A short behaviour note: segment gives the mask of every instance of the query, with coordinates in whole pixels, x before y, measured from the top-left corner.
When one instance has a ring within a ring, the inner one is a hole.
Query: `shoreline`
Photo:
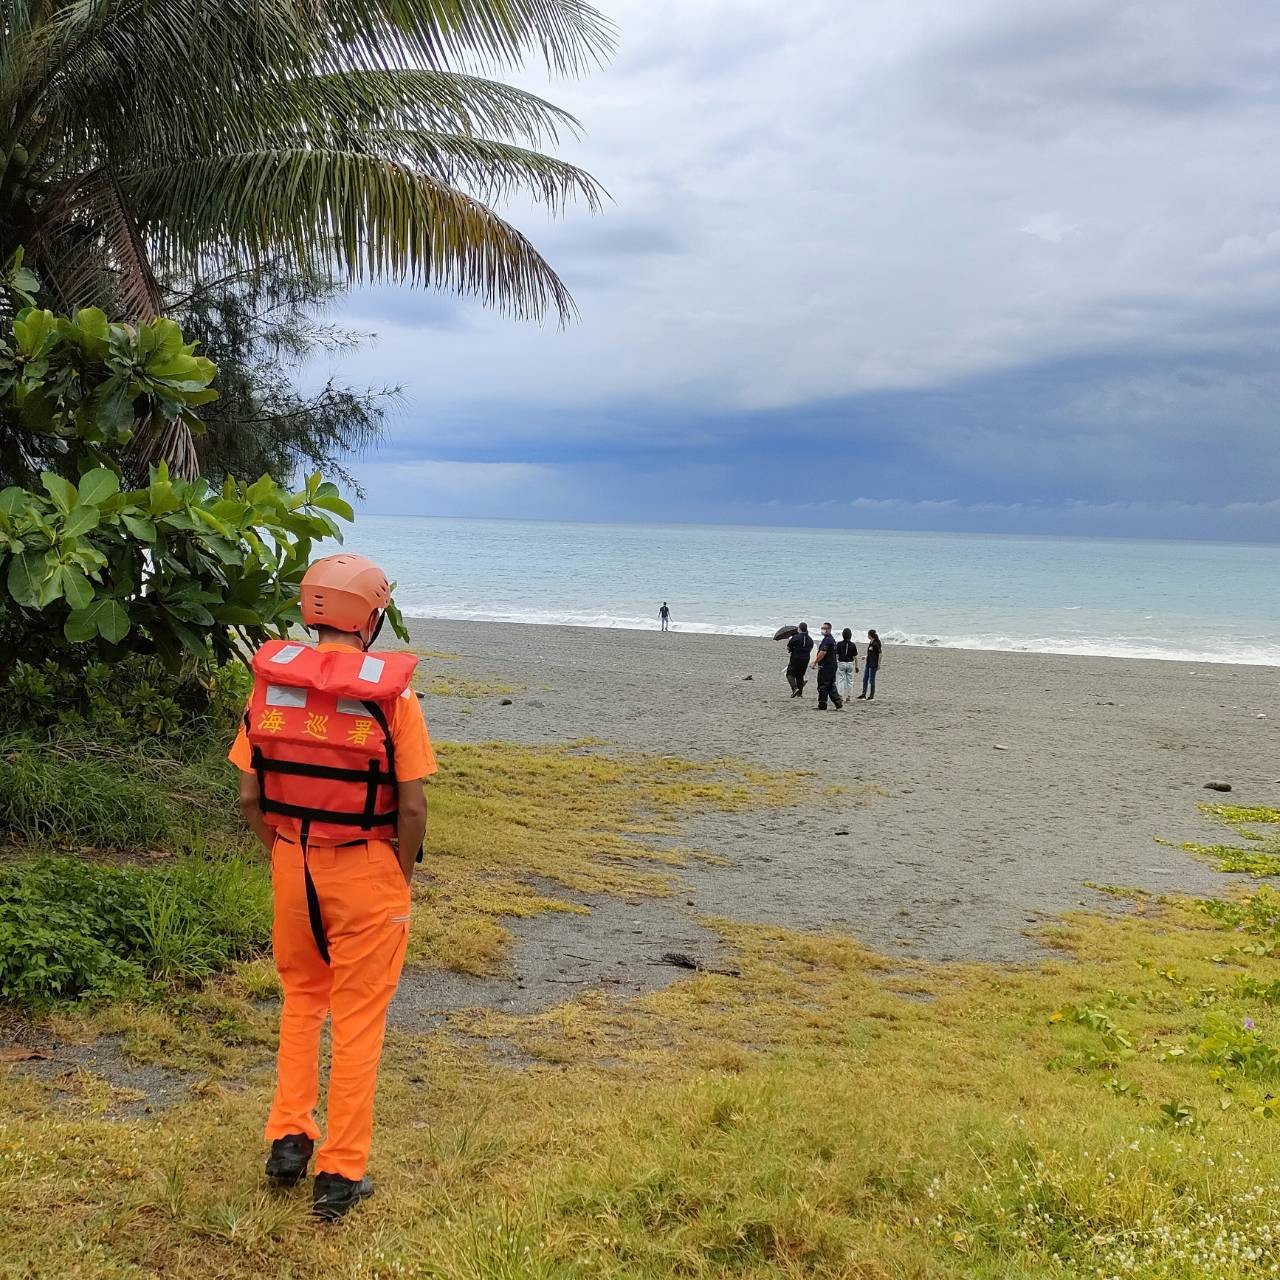
[[[710,760],[733,757],[775,772],[801,774],[795,806],[760,813],[705,815],[689,824],[681,843],[727,860],[727,867],[695,861],[678,872],[677,915],[719,916],[804,929],[837,929],[883,952],[947,960],[1022,960],[1035,950],[1025,931],[1070,909],[1108,901],[1085,883],[1215,895],[1249,880],[1221,875],[1178,845],[1221,843],[1225,831],[1198,810],[1201,802],[1280,805],[1280,672],[1261,666],[984,651],[886,645],[876,701],[815,715],[812,682],[801,701],[786,696],[783,646],[761,638],[413,619],[414,646],[451,656],[423,660],[426,717],[435,739],[562,744],[590,737],[613,749]],[[1203,790],[1206,780],[1231,781],[1230,796]]]
[[[665,634],[656,623],[635,626],[616,623],[550,622],[501,616],[467,617],[405,613],[404,620],[411,632],[415,625],[444,625],[464,627],[524,627],[592,633],[618,632],[639,634],[666,635],[670,638],[772,642],[772,633],[766,630],[712,630],[710,624],[676,624]],[[926,652],[958,652],[1005,656],[1053,657],[1204,665],[1280,671],[1280,661],[1241,661],[1233,658],[1196,655],[1114,652],[1095,652],[1061,648],[1003,647],[891,639],[895,631],[880,632],[885,648],[916,650]],[[854,634],[861,653],[866,637]],[[688,630],[690,625],[709,629]],[[818,624],[811,624],[816,636]]]

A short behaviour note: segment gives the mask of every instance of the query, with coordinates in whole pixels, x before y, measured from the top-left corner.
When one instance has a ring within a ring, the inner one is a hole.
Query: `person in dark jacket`
[[[822,634],[811,663],[817,670],[817,709],[826,711],[829,698],[836,710],[841,710],[843,705],[842,700],[836,689],[836,680],[838,665],[836,654],[836,643],[832,635],[832,625],[828,622],[822,624]]]
[[[808,632],[807,623],[801,621],[797,632],[787,642],[789,656],[786,674],[794,698],[801,696],[803,692],[808,661],[814,642]]]
[[[851,629],[846,627],[842,632],[842,638],[836,645],[837,671],[837,688],[842,700],[848,700],[853,697],[854,677],[858,670],[858,648],[852,637]]]
[[[880,639],[875,629],[869,629],[867,646],[865,655],[863,681],[863,692],[859,695],[859,699],[873,700],[875,696],[876,675],[880,664],[882,647]]]

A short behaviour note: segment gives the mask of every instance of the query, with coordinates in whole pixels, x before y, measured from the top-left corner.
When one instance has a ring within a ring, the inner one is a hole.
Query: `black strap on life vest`
[[[327,966],[330,962],[329,947],[317,891],[309,869],[308,846],[310,824],[309,820],[303,820],[300,833],[300,845],[303,859],[305,891],[310,925],[320,956]]]

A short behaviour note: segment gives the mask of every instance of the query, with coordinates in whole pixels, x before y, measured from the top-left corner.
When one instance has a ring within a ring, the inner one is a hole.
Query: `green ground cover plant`
[[[171,985],[198,982],[227,967],[233,960],[262,952],[269,943],[271,918],[270,878],[262,862],[224,855],[217,858],[188,857],[160,867],[115,866],[66,857],[27,859],[0,867],[0,1001],[37,1008],[59,999],[145,998],[152,980]]]
[[[1203,803],[1198,807],[1205,815],[1222,823],[1250,844],[1245,847],[1223,844],[1207,845],[1195,842],[1186,842],[1180,847],[1211,863],[1221,872],[1249,875],[1258,878],[1280,876],[1280,834],[1275,830],[1280,822],[1280,810],[1269,807]]]

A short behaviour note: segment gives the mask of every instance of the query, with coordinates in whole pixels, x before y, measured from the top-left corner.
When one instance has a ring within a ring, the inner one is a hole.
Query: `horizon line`
[[[671,529],[719,529],[749,531],[772,531],[794,529],[835,534],[887,534],[909,536],[935,536],[969,538],[1003,538],[1052,541],[1057,540],[1212,545],[1273,548],[1280,547],[1280,534],[1274,539],[1253,539],[1234,537],[1200,537],[1094,533],[1055,533],[919,528],[894,528],[798,523],[755,524],[732,521],[676,521],[577,519],[571,517],[466,515],[376,511],[356,506],[355,515],[397,519],[447,520],[516,524],[563,524],[593,527],[617,527]]]

